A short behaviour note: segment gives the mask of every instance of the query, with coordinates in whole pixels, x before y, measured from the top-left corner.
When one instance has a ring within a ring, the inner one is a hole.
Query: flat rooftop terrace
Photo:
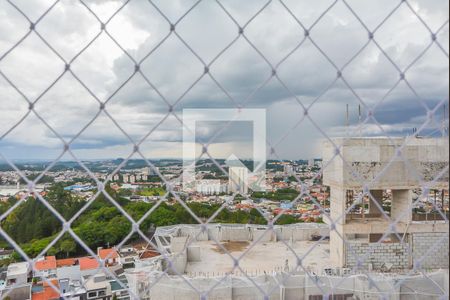
[[[297,256],[301,258],[308,252],[307,256],[303,259],[303,267],[309,271],[320,275],[323,269],[331,266],[329,254],[329,241],[323,241],[319,242],[311,241],[297,241],[293,243],[286,241],[287,245],[282,242],[260,242],[254,245],[239,262],[239,264],[243,271],[250,275],[255,275],[264,274],[264,271],[269,274],[274,271],[284,271],[287,258],[290,272],[296,268],[297,259],[292,250],[294,250]],[[241,271],[237,269],[232,272],[233,266],[233,261],[230,256],[223,252],[222,248],[217,245],[214,241],[198,241],[191,244],[200,248],[200,261],[192,262],[187,262],[186,273],[193,276],[215,276],[227,273],[231,273],[235,275],[241,275]],[[221,242],[231,255],[237,258],[243,254],[251,246],[251,242]],[[296,270],[303,271],[301,267]],[[291,249],[286,246],[289,245]]]

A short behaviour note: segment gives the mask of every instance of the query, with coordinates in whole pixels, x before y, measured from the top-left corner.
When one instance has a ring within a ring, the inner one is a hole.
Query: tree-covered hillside
[[[36,257],[62,230],[62,222],[38,200],[31,197],[26,199],[5,218],[1,221],[1,225],[5,232],[19,244],[29,256]],[[71,226],[74,232],[94,251],[99,247],[113,246],[121,242],[129,233],[131,229],[131,222],[101,193],[74,221]],[[183,223],[194,224],[198,223],[192,215],[180,204],[175,202],[170,204],[163,202],[143,221],[140,228],[145,235],[151,227],[170,225]],[[65,191],[61,184],[55,184],[50,189],[45,198],[66,220],[70,220],[87,202],[69,191]],[[211,222],[266,224],[265,220],[255,208],[248,212],[240,210],[233,211],[223,208]],[[108,187],[106,190],[133,219],[137,221],[156,204],[142,202],[132,202],[119,196],[116,192]],[[85,250],[67,233],[46,253],[63,257],[84,254]],[[190,209],[202,220],[207,220],[220,208],[220,204],[194,203],[187,203]],[[0,213],[3,213],[18,200],[12,199],[0,204]],[[277,223],[282,224],[294,223],[298,220],[290,216],[283,216]],[[11,247],[3,240],[2,247]],[[135,234],[132,238],[136,239],[140,237]]]

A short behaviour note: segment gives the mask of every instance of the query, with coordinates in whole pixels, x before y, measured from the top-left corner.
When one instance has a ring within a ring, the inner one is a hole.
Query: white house
[[[16,285],[25,284],[28,282],[28,277],[30,272],[30,268],[28,263],[26,262],[19,262],[17,263],[13,263],[8,266],[7,270],[6,281],[7,285],[11,285],[18,284]]]

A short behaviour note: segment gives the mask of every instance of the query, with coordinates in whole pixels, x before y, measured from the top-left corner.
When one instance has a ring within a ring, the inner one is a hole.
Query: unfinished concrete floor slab
[[[299,258],[308,253],[302,261],[304,268],[317,274],[321,273],[323,269],[330,266],[329,251],[329,243],[326,241],[322,242],[306,241],[298,241],[293,243],[289,242],[271,242],[258,243],[252,246],[251,242],[221,242],[222,246],[237,260],[245,251],[246,253],[239,261],[240,268],[249,275],[258,275],[275,271],[284,271],[287,263],[290,272],[296,268],[297,262],[296,254]],[[229,273],[239,276],[242,272],[237,269],[233,271],[233,259],[220,247],[213,241],[200,241],[194,242],[191,246],[200,247],[200,261],[190,262],[187,263],[186,274],[193,276],[219,276]],[[297,270],[303,271],[302,267]]]

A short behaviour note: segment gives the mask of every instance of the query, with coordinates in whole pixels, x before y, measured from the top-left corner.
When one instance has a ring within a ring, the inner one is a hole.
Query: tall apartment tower
[[[248,169],[245,167],[240,167],[233,166],[229,167],[229,192],[233,193],[238,192],[243,195],[248,194]]]
[[[448,237],[449,229],[445,219],[448,219],[449,157],[448,138],[339,138],[323,143],[323,183],[330,187],[330,219],[323,218],[330,226],[330,258],[336,267],[354,267],[366,269],[381,269],[386,266],[397,269],[406,269],[419,266],[426,269],[441,268],[449,268],[449,241]]]
[[[291,164],[287,164],[283,166],[284,175],[289,176],[293,174],[294,173],[294,169],[292,165]]]
[[[124,183],[128,183],[129,181],[129,174],[123,174],[123,181]]]

